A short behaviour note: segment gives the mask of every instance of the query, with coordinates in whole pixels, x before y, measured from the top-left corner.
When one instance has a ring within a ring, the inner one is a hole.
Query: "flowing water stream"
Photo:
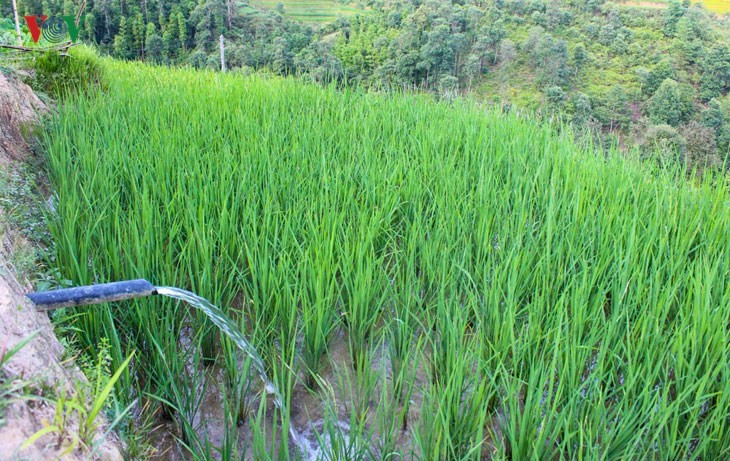
[[[266,392],[273,395],[275,405],[283,414],[286,410],[281,394],[273,382],[268,379],[263,361],[252,345],[248,342],[237,325],[227,317],[221,309],[211,303],[206,299],[188,291],[172,287],[155,287],[158,294],[183,301],[206,314],[209,319],[225,334],[250,358],[254,367],[265,386]],[[289,425],[289,432],[293,442],[306,458],[307,454],[311,450],[299,435],[292,425]]]

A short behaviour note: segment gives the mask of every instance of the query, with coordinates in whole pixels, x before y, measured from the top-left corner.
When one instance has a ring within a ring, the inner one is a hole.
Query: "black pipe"
[[[77,306],[123,300],[148,296],[156,293],[156,287],[142,278],[136,280],[124,281],[48,291],[30,293],[26,295],[40,310],[50,310],[65,307]]]

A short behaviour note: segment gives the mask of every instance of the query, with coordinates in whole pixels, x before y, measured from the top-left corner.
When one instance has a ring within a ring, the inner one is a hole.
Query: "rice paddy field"
[[[730,12],[730,0],[699,0],[692,3],[701,3],[708,11],[723,15]],[[626,1],[621,3],[625,5],[643,8],[660,9],[666,8],[671,3],[667,0],[653,0],[651,1],[637,0],[635,1]]]
[[[92,350],[108,337],[115,369],[135,350],[131,368],[118,380],[116,394],[122,405],[135,401],[171,434],[163,459],[495,460],[562,459],[611,460],[728,459],[730,449],[730,195],[723,182],[694,184],[623,158],[581,149],[554,127],[460,102],[437,102],[420,96],[382,95],[307,85],[292,79],[249,77],[105,61],[107,88],[67,98],[50,122],[44,145],[55,210],[49,217],[58,267],[76,285],[136,278],[191,290],[211,300],[236,321],[263,358],[269,376],[282,393],[284,410],[277,410],[244,356],[207,319],[174,300],[151,298],[61,313],[81,344]]]
[[[724,14],[730,13],[730,0],[702,0],[701,2],[709,11],[717,13]]]
[[[291,18],[305,22],[329,22],[334,20],[341,16],[347,16],[363,10],[353,3],[347,4],[334,0],[316,0],[312,1],[302,0],[253,0],[249,5],[259,8],[272,9],[276,9],[279,4],[283,5],[285,15]]]

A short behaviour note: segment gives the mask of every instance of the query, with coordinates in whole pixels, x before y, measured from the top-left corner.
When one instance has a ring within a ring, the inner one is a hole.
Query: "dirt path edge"
[[[69,422],[67,434],[52,433],[41,437],[30,446],[20,449],[24,442],[38,431],[54,421],[55,404],[53,397],[63,390],[72,393],[86,378],[72,360],[63,361],[64,347],[56,337],[47,313],[37,311],[25,295],[32,288],[19,283],[10,267],[8,248],[12,248],[15,235],[3,228],[0,249],[0,350],[11,348],[38,330],[37,335],[4,366],[2,371],[8,379],[29,382],[23,393],[28,393],[28,398],[13,400],[4,412],[5,423],[0,428],[0,460],[83,460],[94,459],[115,461],[122,459],[119,440],[114,434],[101,441],[93,454],[86,448],[80,447],[64,454],[73,439],[76,422],[72,418]],[[49,109],[32,90],[18,79],[0,72],[0,168],[13,168],[30,157],[30,149],[23,134],[39,121],[39,116]],[[96,440],[101,440],[107,421],[103,421]]]

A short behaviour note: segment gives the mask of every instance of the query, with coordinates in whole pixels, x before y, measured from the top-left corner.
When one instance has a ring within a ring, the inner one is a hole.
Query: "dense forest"
[[[80,37],[118,58],[147,60],[163,64],[187,64],[197,67],[220,67],[218,41],[220,34],[226,39],[226,64],[229,69],[264,69],[282,75],[296,74],[321,82],[336,81],[378,89],[411,89],[428,91],[445,98],[468,95],[484,101],[548,116],[560,116],[581,133],[589,132],[605,144],[617,143],[627,150],[637,145],[641,153],[661,163],[722,167],[730,149],[730,17],[717,17],[697,4],[672,2],[665,8],[641,8],[598,0],[560,0],[368,1],[361,5],[363,11],[325,24],[310,24],[286,19],[286,5],[265,12],[235,0],[88,0]],[[78,8],[78,0],[21,0],[21,14],[74,14]],[[5,2],[1,15],[11,17]]]

